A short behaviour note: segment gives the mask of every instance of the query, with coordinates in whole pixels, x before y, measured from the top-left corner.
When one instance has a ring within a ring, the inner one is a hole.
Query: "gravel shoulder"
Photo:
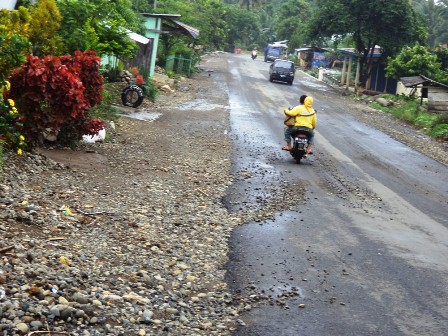
[[[118,120],[110,142],[89,144],[76,151],[65,149],[40,149],[37,154],[6,158],[6,164],[0,186],[0,248],[1,252],[0,275],[0,329],[10,335],[25,334],[34,330],[67,331],[74,335],[139,335],[152,334],[197,335],[224,335],[230,332],[240,309],[226,289],[223,266],[226,261],[227,241],[233,227],[239,224],[239,220],[230,216],[221,203],[221,198],[232,181],[230,174],[231,143],[227,135],[229,128],[226,93],[214,84],[214,78],[204,72],[181,84],[176,94],[160,97],[159,102],[150,108],[150,112],[160,114],[157,120],[151,122],[122,117]],[[204,61],[217,74],[228,66],[217,56]],[[178,109],[179,104],[193,101],[207,100],[209,109],[201,110],[190,104]]]
[[[84,145],[77,150],[45,148],[21,157],[7,156],[0,185],[0,330],[8,335],[23,335],[35,330],[67,331],[72,335],[228,335],[237,327],[239,313],[250,308],[247,300],[233,297],[224,281],[228,239],[234,227],[268,214],[229,213],[221,201],[234,178],[230,173],[232,145],[228,135],[230,130],[227,92],[217,77],[227,71],[226,54],[206,56],[201,64],[206,70],[179,84],[177,92],[160,98],[147,109],[158,116],[154,121],[142,121],[122,116],[110,131],[112,141]],[[346,98],[357,117],[444,164],[448,164],[447,145],[435,141],[389,116]],[[264,207],[272,212],[280,209],[276,204]]]
[[[346,99],[351,112],[353,114],[360,120],[369,125],[387,134],[396,140],[410,147],[443,164],[448,165],[448,143],[440,142],[431,138],[412,126],[396,119],[391,115],[377,110],[365,104],[353,101],[353,99],[347,98]]]

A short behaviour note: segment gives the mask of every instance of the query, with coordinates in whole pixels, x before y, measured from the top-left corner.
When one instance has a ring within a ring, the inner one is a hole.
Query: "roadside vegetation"
[[[387,94],[378,96],[391,102],[390,106],[384,106],[374,101],[370,106],[374,108],[393,115],[393,116],[414,126],[426,134],[434,138],[436,138],[442,141],[448,141],[448,115],[442,114],[428,113],[424,102],[422,105],[419,98],[395,95],[385,95]]]
[[[339,47],[353,47],[359,52],[362,67],[361,86],[370,76],[369,62],[373,48],[378,45],[382,48],[383,60],[389,64],[388,75],[394,78],[416,74],[422,74],[448,85],[448,50],[446,44],[448,37],[448,0],[349,1],[335,0],[200,0],[193,1],[175,0],[167,1],[119,0],[19,0],[13,11],[0,10],[0,90],[3,98],[0,102],[0,148],[19,154],[45,141],[44,133],[52,133],[60,143],[76,142],[83,134],[93,134],[103,127],[104,121],[114,119],[114,114],[109,105],[113,94],[107,84],[119,79],[120,72],[125,69],[125,63],[136,55],[138,47],[128,36],[129,31],[146,35],[141,13],[179,14],[182,22],[201,31],[197,39],[179,34],[162,34],[157,51],[157,65],[163,68],[170,55],[178,55],[192,60],[190,72],[195,72],[202,53],[217,50],[233,52],[236,48],[246,51],[256,48],[260,50],[274,41],[288,40],[289,53],[302,46],[317,46],[335,50]],[[417,114],[412,120],[431,130],[428,134],[446,140],[445,118],[433,117],[424,118]],[[138,70],[142,77],[141,85],[150,101],[156,99],[157,92],[149,75],[149,69],[143,67]],[[107,68],[101,67],[99,60],[106,56],[112,56],[117,60]],[[176,78],[176,73],[167,73]]]

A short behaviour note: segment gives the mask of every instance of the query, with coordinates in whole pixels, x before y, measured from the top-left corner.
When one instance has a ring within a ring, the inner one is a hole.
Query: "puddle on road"
[[[129,107],[123,106],[115,106],[115,108],[119,111],[118,115],[128,117],[134,119],[145,121],[154,121],[159,118],[162,114],[163,113],[157,112],[151,112],[150,110],[137,108],[137,109]]]
[[[213,104],[204,99],[196,99],[191,101],[190,101],[179,105],[173,108],[175,108],[181,110],[210,110],[219,108],[222,109],[227,109],[230,107],[226,106],[217,104]]]
[[[317,83],[309,81],[303,81],[300,83],[308,87],[316,89],[323,90],[327,91],[328,89],[328,85],[324,85]]]
[[[141,111],[127,114],[120,114],[121,116],[125,116],[130,118],[145,121],[153,121],[159,118],[162,114],[163,113],[155,112],[149,112],[145,110]]]

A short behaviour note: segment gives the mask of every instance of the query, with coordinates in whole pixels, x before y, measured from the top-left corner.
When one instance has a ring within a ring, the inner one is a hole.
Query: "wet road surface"
[[[285,197],[283,185],[286,181],[304,188],[304,194],[290,194],[297,199],[297,205],[275,213],[274,219],[244,224],[235,230],[230,242],[230,260],[227,266],[227,280],[236,295],[251,297],[253,304],[242,317],[241,326],[234,335],[448,335],[448,168],[382,133],[356,120],[347,110],[347,101],[328,86],[298,71],[293,86],[268,81],[268,64],[259,59],[253,61],[246,55],[231,55],[229,61],[230,72],[227,77],[231,112],[231,137],[234,144],[233,173],[249,172],[250,178],[237,179],[225,199],[229,211],[261,211],[266,203]],[[315,155],[298,165],[288,153],[280,150],[283,145],[283,108],[296,105],[300,94],[312,95],[318,115]]]

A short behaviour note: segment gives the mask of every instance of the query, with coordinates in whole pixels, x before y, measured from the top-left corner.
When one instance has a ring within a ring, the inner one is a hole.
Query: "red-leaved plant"
[[[98,122],[92,128],[92,120],[89,114],[91,107],[101,102],[102,79],[98,72],[100,59],[92,50],[84,52],[76,52],[74,57],[68,55],[60,57],[46,56],[42,59],[31,55],[27,55],[27,62],[10,77],[11,88],[7,96],[15,100],[23,123],[23,132],[27,140],[32,144],[43,143],[44,133],[54,133],[59,141],[67,143],[82,139],[83,134],[96,135],[100,129]]]
[[[136,85],[142,85],[146,84],[144,82],[143,76],[139,74],[138,76],[137,74],[135,81]]]

